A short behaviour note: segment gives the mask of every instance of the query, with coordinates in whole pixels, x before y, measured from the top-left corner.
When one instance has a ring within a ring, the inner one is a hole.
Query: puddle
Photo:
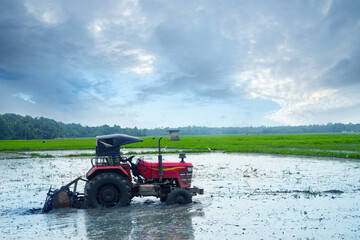
[[[187,154],[187,160],[195,165],[193,185],[204,188],[206,194],[194,197],[194,203],[186,206],[167,206],[155,198],[134,198],[130,206],[111,210],[85,209],[63,209],[55,210],[48,214],[39,214],[50,185],[57,188],[86,173],[90,166],[90,158],[65,158],[60,156],[69,154],[69,151],[60,152],[59,157],[47,159],[13,159],[0,161],[0,175],[2,179],[0,186],[0,235],[12,239],[32,238],[39,239],[57,238],[86,239],[137,239],[145,236],[149,239],[237,239],[242,237],[248,239],[318,239],[320,235],[322,239],[357,239],[360,234],[360,162],[343,159],[337,159],[294,157],[286,157],[263,155],[211,153],[203,154]],[[178,154],[163,154],[164,161],[178,161]],[[145,155],[146,160],[157,160],[157,155]]]

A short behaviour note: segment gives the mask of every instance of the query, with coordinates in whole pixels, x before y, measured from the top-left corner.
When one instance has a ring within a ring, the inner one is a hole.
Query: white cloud
[[[136,65],[135,66],[130,68],[129,70],[138,74],[143,75],[151,74],[153,72],[154,68],[154,63],[155,57],[149,54],[146,54],[144,50],[137,49],[135,50],[129,50],[124,52],[123,54],[126,55],[131,56],[135,56],[137,60],[138,60]]]
[[[321,10],[321,11],[324,16],[328,14],[333,3],[333,0],[327,0]]]
[[[89,24],[88,28],[89,32],[93,35],[95,39],[101,38],[102,37],[102,33],[104,29],[105,25],[109,22],[105,19],[96,19],[91,23]]]
[[[34,16],[37,20],[50,25],[55,25],[60,23],[64,21],[64,14],[61,8],[55,1],[37,0],[25,0],[24,4],[28,12]]]
[[[36,104],[36,102],[30,99],[33,97],[29,94],[18,92],[20,93],[16,93],[11,96],[13,96],[21,99],[32,104]]]
[[[273,111],[265,115],[265,118],[282,124],[289,125],[315,124],[322,123],[323,119],[322,115],[329,115],[330,112],[335,112],[339,109],[344,108],[354,107],[360,104],[360,97],[355,89],[347,88],[338,89],[329,87],[316,87],[313,81],[304,81],[303,79],[287,78],[276,77],[274,73],[269,69],[260,69],[242,72],[237,76],[238,80],[236,87],[244,88],[248,98],[253,99],[259,98],[273,101],[279,105],[279,109]]]

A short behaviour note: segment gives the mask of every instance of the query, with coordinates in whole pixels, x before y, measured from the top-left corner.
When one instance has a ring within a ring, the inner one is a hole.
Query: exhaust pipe
[[[158,145],[159,153],[158,157],[159,171],[159,181],[162,182],[163,172],[162,158],[161,151],[160,142],[162,138],[161,136],[158,141]]]

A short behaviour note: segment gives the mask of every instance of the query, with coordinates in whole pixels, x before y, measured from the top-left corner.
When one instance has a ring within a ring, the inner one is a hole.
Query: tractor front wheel
[[[160,197],[160,201],[162,202],[166,202],[168,198],[168,196],[162,196],[164,197]]]
[[[85,187],[85,195],[87,202],[88,206],[94,208],[112,208],[124,206],[129,205],[131,200],[131,189],[130,185],[126,179],[120,175],[116,173],[101,173],[87,183]]]
[[[192,202],[192,195],[187,191],[184,189],[178,188],[174,190],[168,195],[167,201],[166,199],[166,204],[170,205],[173,204],[188,204]]]

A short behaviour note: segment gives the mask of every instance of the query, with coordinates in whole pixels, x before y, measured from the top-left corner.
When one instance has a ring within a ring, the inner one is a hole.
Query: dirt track
[[[86,209],[67,209],[55,210],[48,214],[39,214],[49,186],[58,187],[85,173],[91,165],[88,158],[21,159],[0,160],[0,175],[2,179],[0,186],[0,236],[9,239],[46,239],[50,237],[80,239],[105,239],[109,238],[136,239],[146,235],[153,239],[236,239],[244,235],[249,239],[320,239],[357,239],[360,235],[360,162],[355,161],[309,158],[302,158],[256,155],[211,153],[209,154],[188,154],[187,160],[195,165],[194,185],[205,188],[205,195],[194,197],[194,203],[186,206],[167,206],[155,198],[135,198],[129,207],[110,210]],[[178,155],[164,154],[165,161],[178,161]],[[156,156],[145,156],[145,158],[156,160]]]

